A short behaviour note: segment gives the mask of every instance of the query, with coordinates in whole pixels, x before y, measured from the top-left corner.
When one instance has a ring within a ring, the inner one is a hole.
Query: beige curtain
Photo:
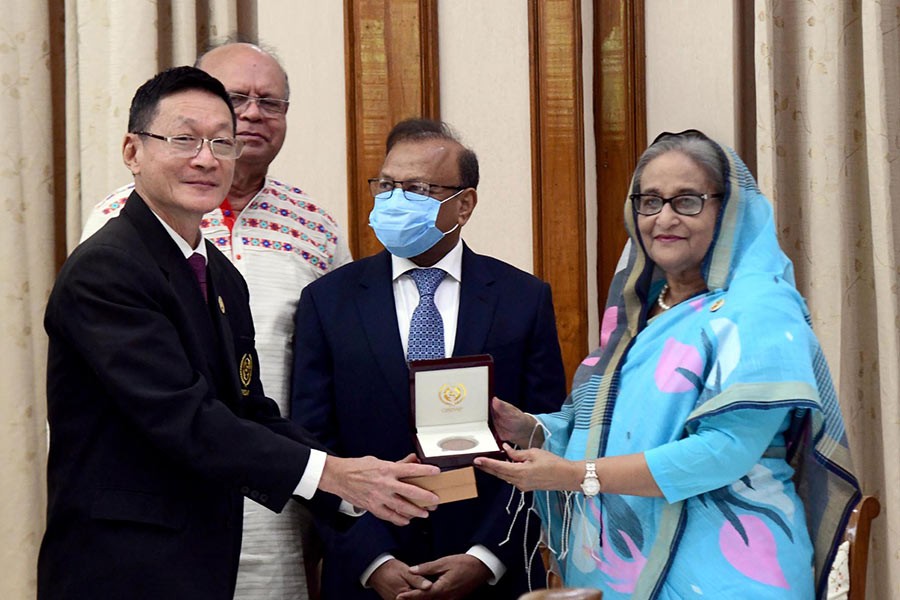
[[[6,6],[0,25],[0,176],[0,241],[0,296],[4,300],[0,323],[4,344],[0,444],[0,480],[5,488],[0,496],[0,560],[0,598],[35,597],[37,553],[43,532],[46,506],[45,471],[47,448],[45,377],[47,342],[42,323],[44,307],[59,264],[78,241],[83,216],[110,191],[131,179],[121,160],[121,147],[131,96],[141,83],[166,66],[193,63],[199,45],[235,32],[250,36],[256,33],[256,0],[174,0],[166,2],[99,2],[95,0],[43,0]]]
[[[46,451],[44,380],[47,347],[42,326],[42,312],[54,275],[54,228],[51,121],[47,118],[51,104],[51,84],[49,47],[50,33],[47,5],[23,2],[13,10],[6,10],[0,25],[0,150],[0,253],[0,297],[3,303],[0,325],[3,347],[2,424],[0,428],[0,479],[4,484],[0,500],[0,562],[4,574],[0,579],[0,598],[33,598],[37,549],[42,534],[45,502],[44,468]]]
[[[758,163],[761,188],[774,199],[782,244],[793,259],[799,288],[809,300],[814,328],[822,342],[834,376],[847,425],[854,460],[864,493],[876,495],[882,504],[882,515],[874,521],[869,568],[869,596],[873,598],[900,598],[900,470],[896,469],[900,455],[900,318],[900,203],[900,21],[900,4],[895,1],[860,1],[781,2],[756,0],[756,56]]]
[[[66,235],[69,252],[80,238],[82,224],[93,206],[113,190],[130,181],[130,175],[121,161],[121,145],[127,123],[130,100],[137,87],[160,70],[171,66],[194,63],[198,50],[208,42],[237,32],[250,36],[255,35],[256,1],[218,0],[173,0],[169,2],[99,2],[87,0],[70,0],[65,3],[66,159]]]

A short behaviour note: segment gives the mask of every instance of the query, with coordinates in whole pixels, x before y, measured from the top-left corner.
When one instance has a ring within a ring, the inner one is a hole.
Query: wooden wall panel
[[[647,144],[643,24],[644,20],[643,0],[594,0],[594,83],[593,88],[594,130],[597,156],[598,226],[597,272],[599,309],[602,316],[610,283],[619,257],[627,239],[623,218],[623,209],[635,165]]]
[[[564,362],[569,380],[588,350],[584,159],[584,137],[582,83],[582,45],[580,0],[529,0],[529,39],[531,58],[532,167],[533,181],[534,273],[551,284]]]
[[[345,0],[345,38],[347,113],[349,243],[354,257],[359,258],[373,254],[383,249],[368,226],[368,215],[373,205],[366,180],[377,175],[384,158],[384,144],[391,127],[401,119],[418,116],[439,119],[438,33],[436,0]]]

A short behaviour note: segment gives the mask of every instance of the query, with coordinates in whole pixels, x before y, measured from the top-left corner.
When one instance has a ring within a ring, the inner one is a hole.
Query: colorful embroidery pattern
[[[232,240],[249,249],[261,249],[292,253],[306,261],[317,271],[323,273],[334,267],[339,239],[337,233],[339,229],[333,218],[319,206],[307,199],[299,189],[269,178],[266,186],[241,213],[233,232],[229,230],[223,210],[218,208],[205,215],[201,221],[201,229],[205,237],[210,240],[228,256],[232,253]],[[133,189],[132,184],[117,190],[98,205],[97,210],[105,216],[116,216],[125,204]],[[239,253],[234,258],[240,259]]]

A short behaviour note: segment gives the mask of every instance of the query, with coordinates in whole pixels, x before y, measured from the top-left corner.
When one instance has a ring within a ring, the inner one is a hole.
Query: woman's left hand
[[[475,465],[484,471],[506,481],[523,491],[544,490],[577,490],[583,475],[583,465],[580,469],[577,463],[567,460],[545,450],[535,449],[516,450],[504,443],[504,450],[513,462],[508,462],[479,457],[474,460]]]

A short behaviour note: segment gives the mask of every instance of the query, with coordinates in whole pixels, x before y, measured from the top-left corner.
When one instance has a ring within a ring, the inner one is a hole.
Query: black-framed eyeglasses
[[[460,191],[467,189],[463,186],[452,186],[436,184],[419,181],[397,181],[387,178],[380,178],[368,178],[371,193],[373,197],[387,193],[391,193],[398,185],[402,189],[406,199],[412,201],[418,201],[423,199],[422,196],[431,197],[435,193],[442,189]]]
[[[676,213],[685,216],[695,216],[703,210],[705,201],[714,198],[720,198],[722,194],[700,194],[686,193],[667,198],[654,194],[633,194],[629,196],[637,213],[646,216],[656,215],[661,212],[665,204],[669,204]]]
[[[260,111],[271,116],[282,115],[286,113],[288,109],[290,101],[286,99],[252,96],[234,92],[229,92],[229,96],[233,107],[236,112],[242,111],[247,108],[250,102],[255,102]]]
[[[194,158],[199,154],[205,142],[209,144],[211,152],[217,159],[232,160],[239,158],[242,152],[244,144],[241,140],[225,137],[207,138],[189,135],[164,136],[140,130],[136,135],[148,137],[166,142],[172,154],[177,157],[188,158]]]

